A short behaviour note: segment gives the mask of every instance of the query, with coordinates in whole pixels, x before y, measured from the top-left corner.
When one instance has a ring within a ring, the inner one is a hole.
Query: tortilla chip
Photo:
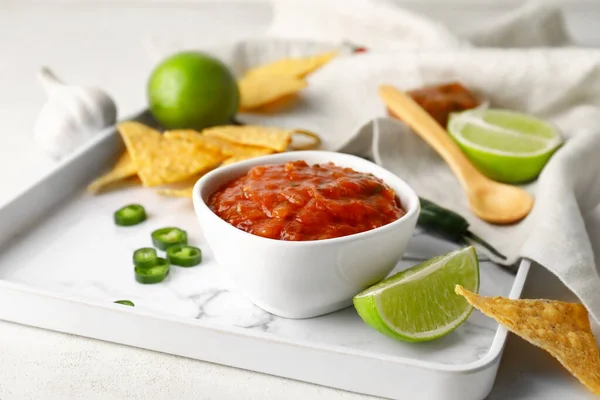
[[[475,294],[458,285],[455,290],[457,294],[461,295],[472,305],[486,315],[494,319],[512,332],[534,345],[545,350],[560,362],[566,369],[595,394],[600,395],[600,359],[595,339],[591,330],[588,315],[584,306],[580,304],[546,300],[515,300],[499,297],[486,297]]]
[[[254,109],[265,105],[277,100],[297,93],[306,87],[307,83],[302,79],[287,75],[276,75],[272,76],[264,75],[257,75],[250,77],[245,77],[238,82],[240,94],[240,111],[250,111]]]
[[[265,155],[273,154],[275,150],[268,148],[264,147],[246,146],[238,146],[234,152],[231,156],[236,157],[240,157],[253,158]]]
[[[97,193],[109,185],[123,180],[136,175],[137,170],[129,153],[126,150],[120,157],[114,166],[109,172],[93,181],[86,189],[91,193]]]
[[[339,53],[335,52],[329,52],[320,55],[294,58],[289,58],[280,60],[251,69],[246,73],[246,77],[284,75],[299,78],[303,78],[325,65]]]
[[[321,140],[319,136],[315,133],[307,130],[299,129],[294,129],[291,134],[293,135],[300,140],[295,140],[292,137],[292,142],[296,142],[290,145],[291,150],[307,150],[319,148],[321,144]],[[300,137],[303,139],[299,139]]]
[[[209,128],[204,130],[203,135],[220,138],[232,142],[243,145],[267,148],[279,152],[285,151],[291,141],[292,131],[279,128],[254,125],[234,126],[236,125],[228,125]]]
[[[137,122],[130,121],[119,124],[118,129],[125,143],[137,170],[139,176],[144,186],[148,187],[181,181],[193,175],[211,168],[220,163],[225,157],[219,153],[210,150],[202,146],[182,140],[164,138],[159,132],[147,126]]]
[[[170,197],[192,198],[193,186],[190,187],[181,189],[165,188],[159,189],[158,188],[157,193],[168,197]]]
[[[299,97],[297,92],[292,94],[286,95],[268,103],[254,108],[250,111],[255,114],[274,114],[278,113],[283,112],[292,108],[296,103]]]
[[[223,166],[230,165],[238,162],[248,160],[256,157],[246,156],[234,156],[229,158],[228,158],[220,165]]]
[[[174,139],[185,140],[199,144],[214,151],[219,152],[228,157],[237,156],[248,156],[248,157],[264,155],[273,153],[273,150],[268,148],[254,146],[242,145],[214,136],[206,136],[199,132],[192,130],[173,130],[171,131],[166,131],[163,135],[170,139]]]

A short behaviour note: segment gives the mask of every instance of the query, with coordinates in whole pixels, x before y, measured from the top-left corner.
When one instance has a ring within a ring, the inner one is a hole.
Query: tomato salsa
[[[451,83],[426,87],[409,91],[407,94],[433,117],[442,127],[446,128],[450,114],[454,112],[458,112],[474,108],[481,104],[474,94],[461,84],[456,81]],[[389,114],[396,117],[391,110],[387,110]]]
[[[394,191],[380,179],[371,174],[359,172],[330,163],[309,165],[304,161],[294,161],[283,164],[259,166],[252,168],[247,174],[224,185],[209,197],[208,204],[212,211],[221,218],[237,228],[255,235],[279,240],[296,241],[319,240],[345,236],[374,229],[390,223],[402,217],[405,213]]]

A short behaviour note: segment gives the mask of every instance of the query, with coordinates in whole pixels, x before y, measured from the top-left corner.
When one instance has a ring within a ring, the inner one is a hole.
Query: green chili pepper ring
[[[153,245],[157,248],[161,250],[166,250],[168,247],[179,244],[187,245],[187,232],[181,229],[174,227],[166,227],[153,231],[151,234]]]
[[[138,204],[130,204],[125,206],[114,212],[114,221],[116,225],[123,226],[131,226],[136,225],[146,220],[147,216],[144,207]]]
[[[189,267],[197,265],[201,263],[202,259],[202,253],[199,248],[186,245],[178,244],[180,245],[174,245],[170,247],[166,250],[167,258],[171,264],[180,266],[185,267]]]
[[[157,251],[153,248],[146,247],[135,250],[133,256],[133,261],[134,265],[139,267],[146,268],[154,266],[157,264],[158,260]]]
[[[161,282],[168,276],[170,269],[170,263],[166,259],[162,258],[158,258],[155,266],[145,268],[137,266],[134,267],[135,277],[136,281],[143,284],[152,284]]]

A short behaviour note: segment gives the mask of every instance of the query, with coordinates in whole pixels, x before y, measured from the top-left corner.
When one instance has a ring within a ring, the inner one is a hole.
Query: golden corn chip
[[[224,158],[221,154],[209,150],[201,146],[185,141],[165,138],[157,131],[147,126],[137,122],[130,121],[119,124],[118,129],[125,143],[137,170],[139,176],[144,186],[152,186],[181,181],[195,174],[213,167],[221,162]]]
[[[114,166],[109,172],[93,181],[88,187],[87,190],[92,193],[96,193],[111,184],[118,182],[135,175],[137,171],[131,157],[126,150],[120,157]]]
[[[226,147],[222,143],[223,141],[217,138],[207,137],[203,135],[199,132],[194,130],[188,129],[182,129],[178,130],[171,130],[163,132],[163,137],[168,139],[179,140],[187,141],[204,147],[212,151],[221,153],[228,156],[231,155],[226,151]]]
[[[292,135],[303,137],[305,139],[300,141],[300,143],[292,143],[290,146],[291,149],[296,150],[308,150],[317,148],[321,145],[321,140],[319,136],[315,133],[305,130],[300,129],[296,129],[292,131]]]
[[[191,198],[192,196],[193,188],[198,180],[210,170],[206,170],[200,173],[195,174],[183,180],[156,189],[156,192],[161,195],[169,197],[184,197]]]
[[[264,147],[248,146],[236,146],[235,150],[231,156],[234,157],[239,157],[252,158],[275,153],[274,150],[269,148]]]
[[[223,166],[224,166],[236,163],[242,161],[252,159],[257,157],[259,156],[247,156],[239,155],[241,156],[236,156],[230,157],[223,161],[224,162],[220,165]]]
[[[249,158],[245,157],[244,157],[235,156],[228,158],[222,162],[221,166],[225,166],[228,165],[241,161],[248,159]]]
[[[273,127],[267,127],[255,125],[249,125],[239,126],[229,125],[227,126],[221,126],[205,129],[203,135],[220,138],[232,142],[243,145],[268,148],[278,152],[284,152],[291,141],[292,131]]]
[[[254,108],[252,110],[248,110],[255,114],[274,114],[286,111],[294,106],[298,99],[298,93],[293,93],[279,98],[268,103]]]
[[[595,394],[600,395],[600,359],[595,339],[591,330],[588,315],[584,306],[580,304],[546,300],[527,300],[521,299],[515,300],[499,297],[486,297],[475,294],[458,285],[455,290],[457,294],[461,295],[472,305],[486,315],[494,319],[512,332],[534,345],[545,350],[558,360],[566,369]]]
[[[267,64],[258,67],[250,70],[246,73],[246,77],[263,76],[284,75],[299,78],[303,78],[326,64],[337,55],[337,52],[330,52],[319,55],[305,57],[289,58],[280,60]]]
[[[158,193],[165,196],[169,197],[173,197],[192,198],[193,186],[190,187],[181,189],[166,188],[158,189],[157,192]]]
[[[248,76],[238,81],[238,85],[240,93],[240,111],[250,111],[258,107],[260,107],[282,98],[295,94],[305,88],[308,84],[303,79],[288,75],[275,75],[271,76],[265,75],[258,75],[254,76]]]
[[[237,156],[259,156],[273,153],[272,149],[261,147],[242,145],[214,136],[208,136],[193,130],[174,130],[170,131],[166,131],[163,135],[168,138],[173,139],[186,140],[192,142],[194,142],[211,150],[219,152],[228,157]]]

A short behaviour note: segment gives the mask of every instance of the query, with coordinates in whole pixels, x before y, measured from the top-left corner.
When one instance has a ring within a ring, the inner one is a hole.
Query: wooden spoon
[[[516,222],[525,217],[532,210],[534,199],[530,194],[518,187],[496,182],[486,177],[477,170],[443,128],[419,105],[406,94],[388,85],[381,85],[378,93],[386,105],[390,109],[419,135],[423,139],[445,160],[459,180],[465,191],[472,211],[480,218],[490,223],[497,224],[508,224]]]

